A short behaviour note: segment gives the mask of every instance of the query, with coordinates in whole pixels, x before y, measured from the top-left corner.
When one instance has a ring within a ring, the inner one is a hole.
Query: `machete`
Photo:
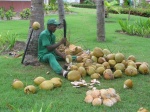
[[[24,59],[29,45],[31,37],[32,37],[33,29],[32,27],[31,31],[27,44],[23,55],[21,63],[23,64],[24,63]]]
[[[64,18],[63,20],[64,32],[64,38],[66,38],[66,28],[67,30],[66,20]],[[66,43],[64,43],[64,46],[66,46]]]

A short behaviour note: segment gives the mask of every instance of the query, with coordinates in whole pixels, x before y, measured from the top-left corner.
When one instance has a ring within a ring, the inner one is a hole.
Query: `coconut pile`
[[[127,57],[122,53],[118,52],[119,53],[111,53],[108,49],[104,49],[97,47],[94,48],[93,51],[85,51],[80,47],[76,46],[78,47],[71,47],[71,49],[66,49],[65,52],[67,54],[66,59],[67,64],[68,62],[69,67],[67,68],[69,71],[67,78],[71,81],[77,81],[86,76],[90,76],[93,79],[99,79],[103,76],[104,79],[108,80],[112,80],[116,78],[121,78],[123,75],[124,74],[128,76],[135,76],[139,74],[149,74],[149,66],[147,62],[142,62],[136,61],[136,59],[134,55],[131,55]],[[76,61],[74,63],[72,60],[72,54],[76,55],[77,57]]]
[[[33,93],[33,94],[37,92],[36,85],[37,86],[41,89],[42,90],[51,90],[57,87],[61,87],[62,83],[62,80],[60,78],[56,77],[54,77],[49,80],[47,80],[43,77],[39,76],[40,77],[36,77],[33,82],[34,82],[34,83],[36,86],[33,85],[27,85],[25,88],[23,82],[17,79],[14,80],[12,84],[12,87],[15,89],[19,89],[24,88],[24,92],[27,94],[29,94]]]
[[[114,88],[102,89],[99,90],[95,88],[91,89],[93,90],[88,90],[86,93],[85,99],[83,100],[87,103],[90,103],[94,106],[99,106],[103,104],[104,105],[110,107],[112,106],[119,101],[121,101],[119,94],[117,94],[115,89]]]

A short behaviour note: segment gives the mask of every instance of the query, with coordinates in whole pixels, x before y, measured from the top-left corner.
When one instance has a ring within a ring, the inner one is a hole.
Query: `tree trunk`
[[[31,0],[31,11],[30,24],[29,31],[28,40],[29,40],[31,32],[32,32],[32,26],[33,22],[37,21],[38,22],[40,23],[40,29],[38,30],[33,30],[33,33],[32,33],[30,41],[28,46],[26,46],[27,50],[25,56],[24,62],[22,63],[27,64],[32,64],[36,61],[37,63],[37,59],[38,45],[38,37],[40,33],[44,28],[44,13],[43,4],[43,0]]]
[[[104,0],[97,0],[97,6],[96,4],[97,12],[97,41],[100,41],[98,42],[103,41],[101,42],[105,41],[105,15],[104,4]]]
[[[64,4],[63,0],[57,0],[58,4],[58,9],[59,17],[59,21],[61,24],[61,28],[63,25],[63,19],[65,19],[65,15]]]

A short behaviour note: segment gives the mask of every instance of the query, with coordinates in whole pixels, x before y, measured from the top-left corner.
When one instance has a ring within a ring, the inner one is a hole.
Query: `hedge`
[[[133,15],[141,16],[146,17],[150,17],[150,9],[136,8],[126,8],[118,7],[119,10],[121,14],[128,14],[130,10],[130,14]],[[73,7],[86,8],[96,8],[96,5],[84,4],[72,4]],[[112,13],[116,13],[117,15],[117,12],[113,10],[109,9],[109,11],[107,12]]]

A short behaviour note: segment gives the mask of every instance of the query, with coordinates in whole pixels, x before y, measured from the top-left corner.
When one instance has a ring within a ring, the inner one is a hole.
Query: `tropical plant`
[[[114,0],[110,2],[109,2],[106,0],[104,0],[104,4],[107,11],[108,13],[110,9],[111,10],[112,10],[118,13],[120,13],[119,9],[117,7],[113,7],[117,5],[118,5],[118,1]]]
[[[18,34],[14,33],[16,34],[11,34],[9,31],[4,35],[1,34],[0,37],[0,52],[11,50],[14,46],[16,41],[16,38],[18,38]]]
[[[7,20],[11,20],[14,15],[15,17],[16,12],[13,12],[10,8],[6,13],[5,11],[5,15]]]
[[[0,18],[3,20],[5,16],[5,10],[2,6],[2,8],[0,8]]]
[[[132,24],[130,24],[130,22],[128,20],[124,21],[123,20],[119,20],[119,23],[122,29],[122,31],[128,33],[126,34],[136,35],[144,37],[150,37],[150,19],[146,20],[148,21],[143,20],[139,19],[141,20],[136,21]]]
[[[96,4],[91,0],[84,0],[84,2],[82,3],[87,4],[92,4],[90,5]]]
[[[29,8],[25,8],[25,10],[24,8],[22,12],[20,12],[21,19],[29,19],[29,18],[31,14],[31,12]]]

